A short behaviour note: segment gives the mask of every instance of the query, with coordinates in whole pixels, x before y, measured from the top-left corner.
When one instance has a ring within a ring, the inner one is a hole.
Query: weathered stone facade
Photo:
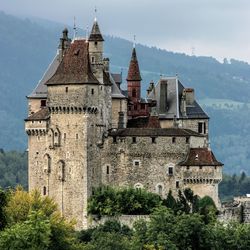
[[[95,187],[102,185],[110,185],[119,187],[130,186],[137,188],[144,188],[165,197],[171,189],[176,196],[179,189],[189,187],[200,196],[210,195],[214,200],[219,207],[218,190],[218,184],[222,177],[222,164],[217,161],[209,147],[208,138],[208,117],[195,101],[193,89],[185,89],[176,78],[165,79],[162,86],[162,78],[156,86],[151,83],[148,98],[142,99],[138,88],[135,101],[132,93],[134,86],[131,81],[141,81],[138,63],[134,47],[129,72],[128,84],[131,88],[130,96],[120,89],[120,83],[116,82],[109,70],[109,59],[103,57],[103,39],[98,25],[95,20],[89,40],[77,39],[72,41],[67,37],[68,31],[64,31],[57,55],[37,87],[28,98],[29,104],[29,115],[25,122],[25,128],[29,138],[29,190],[37,188],[44,195],[48,195],[54,198],[64,216],[77,219],[77,229],[88,227],[87,212],[87,201]],[[128,115],[130,107],[133,107],[133,115]],[[130,78],[136,74],[138,79]],[[166,97],[162,94],[162,88]]]

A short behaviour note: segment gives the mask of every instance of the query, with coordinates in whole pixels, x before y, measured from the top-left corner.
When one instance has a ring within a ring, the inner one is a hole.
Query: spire
[[[103,37],[100,31],[99,24],[98,26],[97,18],[95,17],[91,32],[88,40],[91,41],[104,41]]]
[[[141,81],[142,79],[140,73],[139,65],[138,62],[137,58],[136,51],[135,47],[133,47],[131,59],[128,72],[127,81]]]

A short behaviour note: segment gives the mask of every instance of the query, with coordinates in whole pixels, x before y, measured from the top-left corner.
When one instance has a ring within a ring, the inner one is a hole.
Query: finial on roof
[[[134,49],[136,45],[136,35],[134,35],[133,46]]]
[[[95,10],[95,15],[94,22],[97,22],[97,7],[95,6],[94,12]]]
[[[73,40],[75,40],[77,36],[77,31],[76,22],[76,18],[74,15],[74,27],[73,28],[74,32],[73,36]]]
[[[67,39],[68,37],[68,29],[65,27],[63,31],[63,39]]]
[[[89,26],[87,26],[86,29],[86,43],[88,41],[89,35]]]

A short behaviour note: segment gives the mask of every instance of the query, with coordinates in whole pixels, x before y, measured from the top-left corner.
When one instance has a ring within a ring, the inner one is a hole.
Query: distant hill
[[[176,53],[152,47],[137,45],[137,52],[143,79],[143,92],[144,94],[150,80],[158,81],[161,75],[179,75],[181,81],[187,87],[194,87],[198,98],[211,118],[210,127],[211,140],[214,151],[218,159],[225,163],[225,171],[230,173],[244,170],[250,174],[250,142],[248,134],[250,130],[250,64],[232,59],[221,63],[211,57],[199,57]],[[26,116],[27,106],[25,96],[29,94],[37,83],[55,54],[61,32],[65,25],[39,20],[20,19],[0,12],[0,31],[1,37],[0,44],[0,148],[7,150],[13,149],[22,150],[27,146],[23,120]],[[126,78],[127,68],[131,53],[132,44],[127,40],[110,36],[105,36],[105,53],[110,59],[112,70],[118,72],[122,70],[124,79]]]

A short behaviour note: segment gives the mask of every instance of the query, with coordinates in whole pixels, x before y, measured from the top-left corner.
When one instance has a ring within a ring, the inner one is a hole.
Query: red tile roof
[[[184,162],[183,162],[179,165],[184,166],[223,166],[223,164],[216,159],[213,153],[210,149],[206,148],[191,148],[187,157]]]
[[[75,40],[70,46],[70,47],[66,52],[64,56],[62,61],[58,67],[55,74],[47,81],[46,85],[67,84],[73,83],[76,84],[80,84],[89,83],[98,84],[98,80],[94,76],[91,70],[90,66],[88,50],[88,43],[84,40]]]
[[[132,55],[130,63],[127,77],[127,81],[141,81],[142,79],[140,73],[139,65],[138,62],[136,54],[136,52],[135,48],[133,48]]]

